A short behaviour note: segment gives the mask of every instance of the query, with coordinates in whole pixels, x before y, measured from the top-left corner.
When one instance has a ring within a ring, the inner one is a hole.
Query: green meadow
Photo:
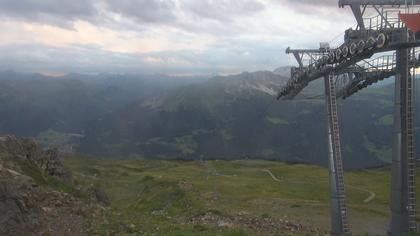
[[[111,160],[74,157],[65,159],[66,165],[72,169],[75,179],[80,186],[97,186],[107,193],[111,201],[111,206],[98,211],[93,223],[93,233],[101,235],[296,235],[325,235],[329,229],[329,220],[328,169],[315,166],[286,164],[278,162],[254,160],[228,161],[187,161],[127,160]],[[345,176],[350,225],[354,235],[381,235],[385,234],[389,218],[389,200],[390,168],[383,168],[374,170],[346,171]],[[274,225],[290,223],[302,228],[298,231],[280,230]]]

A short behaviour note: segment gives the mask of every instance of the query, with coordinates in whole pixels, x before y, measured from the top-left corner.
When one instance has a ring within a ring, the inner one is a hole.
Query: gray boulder
[[[17,187],[15,183],[9,180],[5,179],[0,179],[0,235],[26,235],[30,231],[31,225],[28,215],[29,215],[29,211],[26,205],[22,194]]]

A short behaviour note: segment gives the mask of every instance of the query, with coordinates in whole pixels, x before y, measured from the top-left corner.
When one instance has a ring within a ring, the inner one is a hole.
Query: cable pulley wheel
[[[386,42],[386,35],[384,33],[380,33],[377,37],[376,41],[377,43],[376,47],[377,46],[379,48],[383,48],[385,46]]]
[[[349,48],[349,52],[351,55],[355,55],[357,52],[357,47],[356,43],[351,43]]]
[[[357,45],[358,51],[360,53],[364,51],[366,44],[362,39],[361,41],[359,41]]]
[[[340,60],[342,56],[342,50],[339,48],[338,48],[335,53],[335,56],[337,60]]]
[[[342,55],[345,59],[348,55],[349,53],[349,47],[347,46],[343,46],[341,50],[342,54]]]
[[[370,50],[374,48],[376,43],[376,41],[374,37],[369,37],[366,44],[367,45],[367,49]]]

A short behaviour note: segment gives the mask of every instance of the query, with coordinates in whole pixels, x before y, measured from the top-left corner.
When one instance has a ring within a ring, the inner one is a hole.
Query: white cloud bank
[[[234,73],[244,71],[271,70],[279,66],[291,64],[293,60],[283,53],[286,47],[317,47],[319,41],[329,41],[355,23],[348,9],[339,9],[335,0],[310,1],[274,0],[102,0],[18,0],[0,0],[0,70],[79,72],[122,72],[188,74]]]

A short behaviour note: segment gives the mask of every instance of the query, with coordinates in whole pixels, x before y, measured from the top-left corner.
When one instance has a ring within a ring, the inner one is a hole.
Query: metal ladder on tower
[[[407,141],[407,172],[408,202],[408,226],[410,231],[416,231],[416,212],[415,205],[416,207],[415,194],[415,174],[416,164],[414,134],[414,126],[413,122],[414,117],[414,113],[413,109],[414,105],[414,92],[413,87],[414,79],[411,75],[407,81],[407,110],[406,119],[407,131],[406,135]]]
[[[339,133],[338,115],[337,108],[337,102],[335,89],[334,76],[328,76],[328,89],[327,93],[329,94],[327,103],[328,103],[329,116],[329,120],[331,129],[332,137],[332,141],[334,160],[334,168],[336,172],[335,178],[337,192],[339,205],[339,209],[343,233],[349,233],[350,231],[347,216],[347,210],[345,193],[344,182],[344,174],[342,160],[341,151],[341,147]]]

